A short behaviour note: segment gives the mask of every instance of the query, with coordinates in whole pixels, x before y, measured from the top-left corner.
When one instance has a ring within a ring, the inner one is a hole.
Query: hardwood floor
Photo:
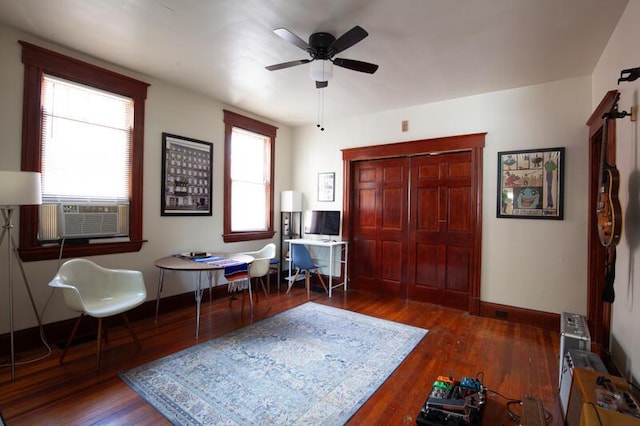
[[[472,377],[481,372],[484,384],[489,390],[481,425],[516,425],[508,416],[505,397],[521,400],[524,394],[539,398],[551,416],[550,425],[562,425],[557,392],[559,333],[496,319],[472,316],[464,312],[425,303],[384,298],[365,292],[351,290],[346,294],[338,290],[331,299],[321,293],[312,293],[311,301],[428,329],[429,333],[388,379],[349,421],[348,425],[415,425],[415,419],[437,376]],[[161,425],[170,423],[118,378],[117,373],[207,340],[306,302],[306,291],[294,288],[289,295],[273,290],[270,295],[271,307],[263,297],[257,304],[254,319],[249,318],[247,306],[241,316],[239,300],[230,308],[226,298],[203,303],[200,338],[194,338],[194,307],[182,309],[160,315],[157,323],[151,318],[132,322],[142,346],[137,347],[124,327],[110,328],[108,343],[104,347],[101,371],[96,371],[95,340],[73,346],[62,364],[57,361],[62,350],[52,345],[53,353],[44,360],[32,364],[16,366],[16,380],[11,382],[9,368],[0,369],[0,409],[8,425],[124,425]],[[19,354],[20,358],[29,358],[35,354]]]

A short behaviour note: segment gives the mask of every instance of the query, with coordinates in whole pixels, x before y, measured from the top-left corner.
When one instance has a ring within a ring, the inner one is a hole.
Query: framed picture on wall
[[[162,167],[161,216],[212,216],[212,182],[213,148],[212,143],[162,132]]]
[[[327,172],[323,173],[318,173],[318,201],[334,201],[335,193],[335,173],[331,172]]]
[[[563,203],[565,148],[540,149],[498,152],[498,169],[497,218],[503,218],[549,219],[563,220]]]

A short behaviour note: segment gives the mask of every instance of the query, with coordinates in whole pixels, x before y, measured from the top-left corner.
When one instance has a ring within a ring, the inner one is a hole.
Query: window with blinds
[[[264,231],[268,229],[267,205],[270,194],[271,159],[270,138],[264,135],[245,130],[237,127],[233,127],[231,137],[231,213],[231,232]]]
[[[105,221],[105,217],[117,219],[117,230],[107,233],[127,235],[128,231],[128,206],[130,198],[130,158],[134,103],[132,99],[79,84],[45,74],[42,86],[42,157],[41,161],[43,201],[40,215],[39,240],[43,241],[59,239],[62,235],[62,229],[65,212],[77,211],[64,206],[86,206],[79,211],[98,213],[101,206],[110,206],[112,212],[117,212],[119,216],[86,214],[73,220]]]

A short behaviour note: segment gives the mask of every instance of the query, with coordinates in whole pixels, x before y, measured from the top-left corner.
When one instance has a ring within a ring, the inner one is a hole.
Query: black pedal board
[[[416,424],[428,426],[465,426],[478,424],[485,404],[486,394],[481,382],[476,379],[463,378],[458,381],[450,377],[440,376],[433,384],[431,391],[416,419]]]

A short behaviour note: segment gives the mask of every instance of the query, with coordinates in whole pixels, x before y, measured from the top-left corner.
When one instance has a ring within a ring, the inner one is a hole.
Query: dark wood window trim
[[[21,170],[41,172],[41,86],[44,73],[132,98],[135,106],[134,115],[134,132],[132,136],[131,167],[131,197],[129,209],[130,242],[66,245],[62,257],[77,257],[139,251],[143,245],[142,225],[144,121],[145,101],[149,84],[116,73],[34,45],[20,40],[22,47],[22,60],[24,67],[23,124]],[[58,258],[60,249],[58,245],[42,247],[37,240],[38,224],[38,206],[23,206],[20,215],[20,244],[19,253],[22,261],[32,261]]]
[[[273,207],[274,203],[274,171],[275,147],[277,127],[241,115],[228,110],[224,110],[225,136],[224,173],[224,225],[223,238],[224,242],[234,242],[267,239],[273,238],[274,234],[273,223],[274,211]],[[231,227],[231,179],[230,175],[231,157],[231,139],[233,126],[239,128],[266,136],[270,138],[270,172],[269,195],[267,198],[267,231],[245,232],[232,232]]]

